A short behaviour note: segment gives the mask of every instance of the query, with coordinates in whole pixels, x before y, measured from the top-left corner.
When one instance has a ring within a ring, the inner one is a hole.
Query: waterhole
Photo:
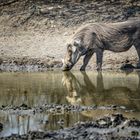
[[[105,115],[116,113],[120,113],[129,118],[134,118],[140,119],[140,73],[138,72],[124,73],[126,72],[105,72],[99,73],[91,71],[86,72],[57,72],[35,73],[0,73],[0,123],[4,125],[0,129],[0,137],[7,136],[14,134],[25,134],[29,131],[39,131],[56,130],[65,128],[73,125],[78,122],[92,121]],[[50,110],[39,112],[34,112],[34,108],[38,107],[42,107],[44,105],[48,106],[52,109],[59,107],[68,108],[69,106],[70,110],[69,111],[61,110],[60,112],[50,111]],[[20,110],[16,107],[20,107],[23,106]],[[75,105],[78,108],[74,108]]]

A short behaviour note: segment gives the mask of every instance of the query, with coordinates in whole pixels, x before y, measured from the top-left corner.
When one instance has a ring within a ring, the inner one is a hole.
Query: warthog
[[[85,70],[86,67],[90,59],[95,52],[96,56],[97,70],[101,70],[102,66],[102,62],[103,54],[104,50],[109,50],[115,52],[122,52],[126,51],[132,47],[134,45],[136,49],[139,59],[139,63],[138,61],[137,67],[140,67],[140,19],[137,20],[132,20],[124,22],[112,23],[97,23],[89,24],[79,30],[73,37],[69,44],[67,44],[67,52],[65,57],[63,61],[63,70],[70,70],[74,66],[81,56],[85,55],[83,60],[83,64],[80,69],[81,70]]]

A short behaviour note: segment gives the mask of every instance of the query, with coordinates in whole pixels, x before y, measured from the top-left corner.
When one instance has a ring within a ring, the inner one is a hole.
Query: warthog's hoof
[[[62,71],[69,71],[71,69],[62,69]]]
[[[81,71],[85,71],[85,67],[81,67],[80,70]]]
[[[136,68],[139,69],[140,69],[140,63],[137,63]]]
[[[62,71],[69,71],[71,69],[67,67],[62,67]]]

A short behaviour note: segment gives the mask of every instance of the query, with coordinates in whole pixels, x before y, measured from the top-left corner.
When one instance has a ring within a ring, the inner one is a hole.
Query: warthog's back
[[[86,37],[84,36],[92,33],[96,33],[96,35],[100,38],[102,38],[111,37],[115,35],[116,37],[116,34],[120,34],[121,32],[125,32],[127,31],[132,32],[137,29],[140,29],[140,19],[138,20],[133,20],[132,22],[132,20],[124,22],[112,23],[95,23],[89,24],[81,28],[79,28],[77,32],[74,36],[74,38],[81,37]]]
[[[80,29],[79,30],[74,36],[74,40],[78,38],[79,39],[85,44],[88,44],[91,42],[89,41],[93,41],[93,34],[96,34],[96,37],[98,41],[98,45],[101,47],[102,46],[104,46],[104,49],[119,52],[124,51],[128,49],[133,43],[135,38],[137,38],[137,36],[135,34],[136,31],[139,30],[140,30],[140,20],[133,20],[135,21],[130,20],[130,21],[114,23],[97,23],[89,24],[84,27]],[[122,46],[121,48],[119,47]],[[87,46],[89,45],[85,45]],[[113,46],[115,47],[112,47]]]

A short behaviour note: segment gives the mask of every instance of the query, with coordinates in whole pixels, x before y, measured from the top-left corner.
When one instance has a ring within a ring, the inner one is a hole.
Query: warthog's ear
[[[82,45],[82,43],[80,39],[76,39],[75,41],[74,39],[74,46],[79,47],[83,46]]]

